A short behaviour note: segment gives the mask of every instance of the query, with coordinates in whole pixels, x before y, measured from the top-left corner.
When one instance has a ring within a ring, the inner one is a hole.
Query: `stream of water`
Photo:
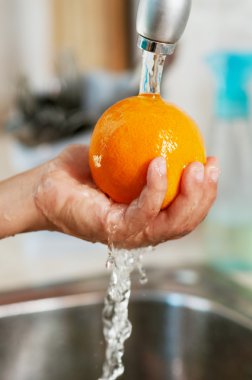
[[[106,265],[108,269],[112,268],[111,278],[105,299],[105,303],[103,311],[103,331],[106,344],[106,351],[102,377],[98,380],[115,380],[124,373],[123,357],[125,340],[131,336],[132,326],[128,318],[128,307],[131,290],[131,272],[136,269],[140,272],[140,283],[144,285],[147,281],[146,274],[142,266],[142,258],[147,249],[129,250],[117,250],[113,249],[113,239],[107,243],[111,247]],[[142,72],[140,86],[140,94],[151,94],[155,95],[160,93],[160,86],[165,58],[165,56],[155,55],[151,52],[143,51],[143,59]],[[117,226],[112,226],[111,231],[115,231]]]
[[[138,269],[140,276],[140,283],[145,284],[147,281],[147,277],[142,265],[142,259],[146,249],[133,250],[129,251],[125,250],[117,250],[113,249],[108,258],[109,266],[113,265],[109,286],[108,288],[103,311],[103,331],[106,342],[106,348],[105,359],[103,367],[103,376],[98,380],[115,380],[124,373],[124,367],[122,359],[124,352],[124,341],[131,336],[132,326],[128,318],[128,305],[131,292],[131,274],[134,269]]]

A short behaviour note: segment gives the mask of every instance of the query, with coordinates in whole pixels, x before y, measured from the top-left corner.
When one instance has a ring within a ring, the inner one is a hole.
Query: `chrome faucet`
[[[169,55],[174,52],[176,44],[180,38],[184,31],[189,17],[191,6],[191,0],[140,0],[137,17],[138,48],[158,54]]]

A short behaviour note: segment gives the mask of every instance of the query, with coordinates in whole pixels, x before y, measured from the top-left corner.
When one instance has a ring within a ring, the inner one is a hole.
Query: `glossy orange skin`
[[[155,157],[162,156],[166,159],[167,165],[168,189],[163,204],[163,208],[167,207],[176,196],[179,190],[180,179],[184,168],[190,163],[196,161],[206,163],[206,155],[203,140],[199,130],[193,120],[175,106],[167,103],[158,95],[140,95],[120,101],[107,110],[97,122],[91,141],[89,156],[90,169],[94,180],[99,188],[116,202],[128,204],[139,195],[145,184],[148,166]]]

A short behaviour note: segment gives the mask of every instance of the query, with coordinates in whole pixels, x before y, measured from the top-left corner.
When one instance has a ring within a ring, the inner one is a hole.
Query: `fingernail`
[[[195,163],[193,168],[193,172],[192,172],[194,177],[197,182],[201,182],[200,183],[204,181],[204,168],[203,164],[199,163]]]
[[[220,169],[216,167],[210,167],[209,170],[208,174],[209,178],[212,182],[217,182],[219,178],[220,174]]]
[[[156,169],[160,176],[166,175],[166,160],[163,158],[159,158],[159,159],[156,165]]]

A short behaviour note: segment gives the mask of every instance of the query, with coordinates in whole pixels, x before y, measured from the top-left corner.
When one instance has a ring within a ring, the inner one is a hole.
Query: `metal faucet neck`
[[[142,49],[156,54],[169,55],[173,53],[176,45],[183,33],[189,17],[191,6],[191,0],[140,0],[137,17],[137,32],[139,36],[138,41],[138,46]]]
[[[138,37],[137,46],[143,50],[156,54],[161,55],[169,55],[173,54],[176,46],[176,44],[168,44],[154,41],[150,40],[147,38],[140,35],[138,35]]]

